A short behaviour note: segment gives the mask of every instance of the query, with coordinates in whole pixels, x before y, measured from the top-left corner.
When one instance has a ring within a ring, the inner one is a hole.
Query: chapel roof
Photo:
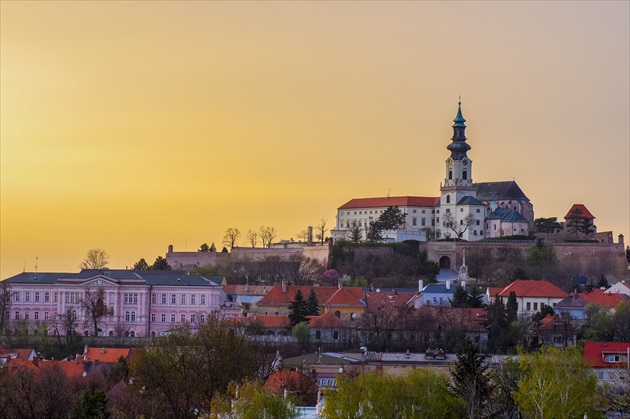
[[[477,198],[482,201],[522,200],[530,201],[515,181],[498,181],[496,182],[480,182],[473,185],[475,187]]]
[[[579,214],[578,218],[594,219],[596,218],[586,207],[584,204],[573,204],[569,211],[568,212],[564,217],[565,220],[571,218],[575,218],[578,213]],[[576,215],[574,215],[574,211],[575,213]]]

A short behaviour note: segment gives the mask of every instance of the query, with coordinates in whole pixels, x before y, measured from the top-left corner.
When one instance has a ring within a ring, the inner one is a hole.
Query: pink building
[[[79,273],[22,273],[3,280],[10,285],[11,301],[9,309],[5,314],[10,326],[25,325],[32,334],[39,328],[45,327],[49,334],[66,334],[69,322],[63,319],[69,315],[75,318],[73,334],[93,335],[94,326],[85,303],[89,294],[103,296],[97,303],[97,310],[107,313],[98,319],[97,331],[100,336],[159,336],[181,326],[191,327],[204,322],[212,314],[228,317],[241,315],[237,305],[228,298],[220,285],[222,277],[207,278],[200,275],[190,275],[183,271],[162,271],[114,270],[105,269],[101,270],[83,270]]]

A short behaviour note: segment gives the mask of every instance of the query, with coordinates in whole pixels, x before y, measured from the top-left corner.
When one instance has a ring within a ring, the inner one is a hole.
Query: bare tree
[[[353,220],[349,227],[348,226],[347,235],[350,240],[356,243],[360,241],[362,241],[361,240],[363,236],[363,228],[361,223],[357,220]]]
[[[101,269],[107,266],[109,262],[109,256],[105,250],[98,248],[88,250],[88,251],[85,257],[78,267],[81,269]]]
[[[231,249],[236,245],[238,240],[240,237],[240,232],[237,228],[233,228],[231,227],[227,229],[223,238],[223,244]]]
[[[61,314],[58,313],[52,320],[52,325],[54,332],[58,337],[58,341],[60,342],[60,337],[63,333],[66,337],[66,342],[72,342],[74,333],[76,331],[77,321],[77,317],[76,312],[73,308],[68,308],[65,313]]]
[[[259,233],[262,243],[263,247],[265,247],[269,248],[273,242],[274,238],[278,235],[274,227],[269,227],[261,226],[259,229]]]
[[[303,242],[307,242],[309,241],[309,237],[308,230],[304,229],[306,230],[302,230],[297,234],[296,238],[300,241]]]
[[[79,303],[81,307],[85,310],[85,322],[91,325],[93,332],[93,336],[98,336],[98,327],[103,317],[113,314],[113,309],[108,309],[104,302],[105,292],[104,287],[98,287],[96,290],[86,289],[84,296],[80,298]]]
[[[246,237],[250,244],[251,244],[252,248],[255,248],[258,240],[258,233],[255,231],[251,229],[249,229],[246,234]]]
[[[443,215],[443,226],[453,231],[457,236],[460,240],[470,226],[472,226],[476,221],[474,217],[471,213],[462,220],[461,219],[459,225],[457,222],[457,217],[452,214],[452,213],[448,212]]]
[[[7,281],[2,281],[0,284],[0,334],[4,332],[5,325],[6,315],[10,310],[11,300],[12,295],[10,286]]]
[[[318,226],[316,226],[316,239],[321,242],[322,246],[323,245],[326,238],[326,232],[328,231],[326,227],[327,223],[327,219],[323,217],[322,217]]]

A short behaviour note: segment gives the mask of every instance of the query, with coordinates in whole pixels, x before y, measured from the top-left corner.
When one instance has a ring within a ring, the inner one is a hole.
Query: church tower
[[[446,147],[451,153],[446,162],[446,174],[444,183],[441,185],[440,216],[438,220],[436,215],[436,225],[440,238],[456,238],[477,240],[482,237],[469,237],[468,227],[474,224],[466,217],[472,217],[471,212],[477,218],[482,218],[483,211],[476,211],[484,205],[476,199],[476,193],[472,180],[472,162],[466,154],[472,148],[467,142],[465,120],[462,114],[460,100],[457,113],[454,121],[452,142]],[[476,230],[482,230],[479,226]]]

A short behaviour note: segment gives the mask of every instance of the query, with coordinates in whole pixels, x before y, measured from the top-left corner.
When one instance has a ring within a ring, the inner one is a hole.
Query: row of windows
[[[22,319],[27,320],[31,320],[31,312],[27,310],[23,312],[17,311],[14,312],[14,319],[18,320]],[[125,311],[125,321],[130,322],[135,322],[137,318],[135,311]],[[40,320],[40,312],[36,310],[33,314],[33,320]],[[205,314],[200,314],[198,319],[200,323],[205,323],[206,318]],[[43,312],[43,320],[48,320],[51,318],[48,311]],[[170,323],[176,323],[176,314],[170,314]],[[185,323],[187,318],[185,314],[181,314],[179,319],[181,323]],[[196,314],[190,314],[190,322],[193,323],[197,320]],[[167,314],[161,314],[160,318],[161,322],[167,322]],[[77,313],[75,309],[70,312],[74,320],[77,318]],[[151,313],[151,321],[156,322],[156,313]],[[8,321],[10,318],[10,312],[7,310],[5,317]]]
[[[197,319],[201,323],[205,323],[206,319],[205,314],[199,314],[199,317],[197,318],[196,314],[190,314],[189,318],[191,323],[195,323]],[[181,314],[179,318],[179,323],[187,323],[187,318],[185,314]],[[164,323],[167,322],[167,314],[164,313],[160,315],[160,322]],[[170,322],[175,323],[177,319],[176,314],[172,313],[170,316]],[[156,322],[156,314],[152,312],[151,317],[151,322]]]
[[[23,312],[23,319],[26,320],[30,320],[30,310],[29,312],[28,310]],[[21,316],[21,312],[19,311],[15,311],[14,314],[14,319],[19,321],[22,317]],[[40,320],[40,313],[39,311],[35,311],[34,313],[33,311],[33,320]],[[43,313],[43,320],[48,320],[50,319],[49,312],[47,311]],[[5,315],[5,317],[8,321],[10,318],[10,313],[8,310]],[[75,319],[76,317],[76,311],[73,311],[73,315]]]
[[[23,302],[31,302],[31,291],[27,291],[23,292],[17,291],[13,293],[13,298],[15,302],[21,302],[22,293],[23,295]],[[33,292],[33,301],[37,303],[42,301],[42,293],[43,295],[43,302],[49,303],[51,298],[51,292]],[[58,293],[56,291],[54,294],[54,302],[57,302],[58,297]]]
[[[206,305],[206,294],[201,294],[197,300],[197,294],[180,294],[180,305],[186,305],[188,300],[190,305],[197,305],[197,301],[199,301],[199,305]],[[170,304],[173,305],[177,304],[177,294],[170,294]],[[167,305],[167,293],[162,293],[160,301],[162,305]],[[152,294],[151,299],[152,304],[157,304],[157,294]]]

